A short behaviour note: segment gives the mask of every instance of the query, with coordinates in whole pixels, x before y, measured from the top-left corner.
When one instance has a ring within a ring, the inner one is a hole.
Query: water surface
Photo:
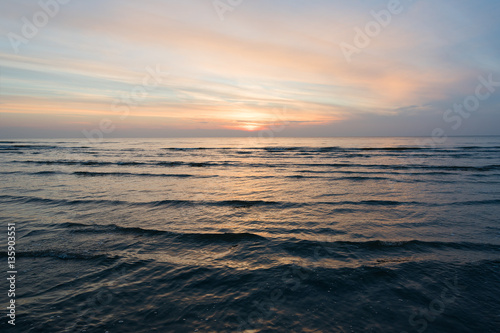
[[[497,332],[500,325],[500,137],[451,138],[436,147],[421,146],[415,138],[243,139],[112,139],[96,144],[74,139],[42,140],[5,140],[0,143],[0,217],[4,226],[12,220],[18,224],[18,314],[15,331],[32,332],[307,332]],[[3,319],[0,325],[1,331],[14,331]]]

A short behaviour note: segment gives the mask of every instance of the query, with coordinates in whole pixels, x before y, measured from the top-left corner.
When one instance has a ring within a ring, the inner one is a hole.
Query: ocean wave
[[[52,250],[48,249],[46,250],[24,251],[16,251],[16,257],[30,258],[45,257],[50,257],[59,259],[70,260],[70,259],[77,260],[91,260],[96,259],[115,260],[119,258],[115,256],[111,257],[105,254],[93,254],[89,252],[71,252],[63,250]],[[0,257],[6,257],[8,256],[6,252],[0,252]]]
[[[318,153],[341,152],[361,152],[365,151],[372,152],[409,152],[413,151],[426,152],[449,152],[451,153],[463,150],[469,151],[473,150],[489,152],[500,149],[500,147],[494,146],[468,146],[444,148],[442,147],[419,147],[415,146],[377,147],[349,147],[329,146],[323,147],[301,146],[269,146],[265,147],[186,147],[176,147],[160,148],[163,150],[183,152],[187,152],[201,150],[214,150],[237,151],[253,151],[276,152],[291,152]]]
[[[52,149],[63,148],[59,146],[47,145],[42,145],[18,144],[12,144],[10,145],[0,145],[0,149],[8,149],[12,148],[17,149]]]
[[[290,175],[288,176],[284,176],[285,178],[298,179],[319,179],[340,180],[345,180],[357,182],[364,181],[375,181],[384,180],[388,180],[391,178],[385,177],[380,177],[354,176],[335,177],[331,176],[314,176],[294,175]],[[411,180],[414,181],[416,180]]]
[[[410,240],[393,241],[381,240],[357,241],[346,241],[340,240],[324,241],[302,240],[294,238],[281,243],[281,248],[294,255],[309,257],[316,253],[316,255],[344,258],[348,258],[349,254],[359,253],[363,253],[358,251],[366,251],[371,254],[375,252],[381,252],[385,253],[394,252],[398,253],[403,250],[413,253],[430,252],[437,250],[451,250],[500,252],[500,244],[477,243],[465,242],[448,242],[432,241]]]
[[[130,206],[167,207],[206,206],[225,207],[240,208],[263,207],[278,209],[319,206],[317,205],[334,206],[415,206],[434,207],[456,205],[460,206],[481,205],[496,205],[500,204],[500,199],[495,199],[468,201],[462,201],[443,203],[408,201],[384,200],[368,200],[352,201],[348,200],[340,201],[315,201],[303,202],[281,201],[251,200],[222,200],[218,201],[210,200],[198,200],[170,199],[154,201],[138,202],[117,200],[95,199],[57,199],[26,196],[0,195],[0,200],[2,199],[22,203],[26,203],[56,205],[107,205],[112,206],[121,205]]]
[[[175,207],[192,206],[225,206],[239,208],[258,206],[274,206],[283,207],[295,205],[297,203],[285,202],[280,202],[257,200],[233,200],[211,201],[181,200],[170,199],[166,200],[143,202],[136,202],[115,200],[93,199],[75,199],[71,200],[67,199],[53,199],[36,197],[24,196],[0,195],[0,199],[5,199],[16,202],[25,203],[35,203],[57,205],[107,205],[114,206],[118,205],[158,207],[163,206]],[[299,202],[297,205],[301,205]]]
[[[477,250],[481,251],[487,249],[496,251],[500,251],[500,245],[480,243],[462,242],[443,242],[433,241],[410,240],[398,241],[373,240],[369,241],[360,242],[346,241],[339,241],[338,244],[354,246],[364,248],[384,250],[392,248],[413,248],[417,247],[422,248],[449,248],[458,249]]]
[[[173,167],[181,166],[196,167],[225,166],[235,166],[237,165],[227,162],[214,162],[210,161],[196,162],[170,161],[150,161],[146,162],[132,161],[119,161],[115,162],[107,161],[99,161],[95,160],[85,161],[56,160],[18,160],[16,161],[11,161],[10,163],[30,164],[49,165],[69,165],[73,166],[77,165],[84,166],[150,166]]]
[[[490,199],[488,200],[475,200],[459,202],[451,203],[451,205],[469,206],[470,205],[500,205],[500,199]]]
[[[183,166],[196,168],[207,167],[225,167],[229,166],[236,167],[259,168],[289,168],[292,170],[298,168],[326,168],[337,169],[354,168],[378,170],[424,170],[440,172],[458,172],[462,171],[473,172],[486,172],[500,170],[500,164],[494,164],[470,166],[464,165],[446,165],[408,164],[375,164],[353,163],[342,162],[338,163],[249,163],[243,159],[238,161],[201,161],[197,162],[193,161],[118,161],[114,162],[108,161],[91,160],[87,161],[57,160],[18,160],[12,161],[9,163],[31,164],[50,165],[54,165],[107,166],[138,166],[179,167]],[[315,170],[309,170],[303,171],[301,170],[297,172],[320,172]]]
[[[32,174],[41,175],[48,175],[61,174],[61,172],[55,171],[37,171],[39,172],[35,172]]]
[[[264,237],[253,233],[184,233],[153,229],[148,229],[136,227],[124,227],[113,224],[107,225],[87,225],[79,223],[70,222],[66,222],[59,225],[63,227],[74,229],[73,232],[92,233],[107,233],[111,232],[122,233],[130,233],[136,235],[158,235],[165,236],[182,240],[195,240],[205,242],[233,242],[256,241],[263,241],[268,240]]]
[[[107,233],[111,232],[122,233],[130,233],[136,235],[158,235],[165,236],[182,240],[187,239],[201,241],[214,242],[225,241],[229,242],[250,241],[270,241],[275,243],[275,246],[295,252],[299,251],[311,254],[316,247],[321,250],[334,251],[340,250],[343,251],[347,248],[355,249],[353,248],[375,251],[398,250],[402,249],[415,250],[413,251],[436,249],[448,249],[482,251],[492,251],[496,252],[500,251],[500,244],[461,242],[425,241],[415,239],[409,240],[369,240],[363,241],[341,240],[331,239],[337,236],[329,236],[329,239],[322,241],[298,239],[294,237],[286,239],[286,238],[275,239],[261,236],[255,233],[248,232],[236,233],[207,233],[203,232],[191,233],[176,232],[164,230],[119,226],[114,224],[102,225],[94,224],[90,225],[76,222],[65,222],[57,225],[61,227],[72,229],[73,232],[92,233]],[[323,230],[323,234],[327,233],[343,234],[343,231],[335,230]],[[289,230],[290,234],[297,231]]]
[[[119,172],[97,172],[81,171],[77,171],[72,173],[73,175],[87,177],[117,176],[116,177],[122,176],[147,177],[162,177],[185,178],[194,177],[201,178],[208,178],[215,177],[214,175],[206,176],[186,174],[163,174],[141,173]]]

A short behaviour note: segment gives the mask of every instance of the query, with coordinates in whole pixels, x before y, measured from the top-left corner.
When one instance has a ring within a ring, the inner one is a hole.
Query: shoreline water
[[[0,140],[0,176],[2,183],[0,219],[3,225],[16,222],[16,331],[31,332],[237,332],[367,331],[376,332],[494,332],[499,324],[498,280],[500,276],[500,228],[497,217],[500,210],[500,138],[496,137],[451,138],[436,148],[415,147],[411,138],[371,138],[269,139],[252,146],[244,139],[109,139],[98,145],[90,145],[83,140]],[[408,156],[418,155],[420,164],[408,164]],[[0,325],[2,332],[13,330],[5,319]]]

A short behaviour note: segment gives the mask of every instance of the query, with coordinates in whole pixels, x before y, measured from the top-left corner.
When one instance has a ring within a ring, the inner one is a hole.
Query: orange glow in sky
[[[62,7],[60,13],[25,43],[6,38],[0,41],[1,77],[0,134],[15,129],[45,129],[47,134],[72,132],[79,138],[83,130],[99,128],[101,121],[111,121],[116,129],[110,136],[150,135],[152,130],[171,135],[209,131],[211,135],[269,129],[274,124],[287,124],[282,134],[314,136],[323,135],[427,135],[436,127],[450,126],[442,120],[444,112],[474,92],[479,76],[492,74],[494,83],[500,81],[497,41],[491,38],[500,34],[500,25],[494,13],[499,4],[489,0],[479,6],[448,0],[438,2],[420,1],[401,1],[402,11],[347,60],[339,45],[354,45],[362,39],[355,33],[373,19],[371,12],[385,10],[384,2],[298,1],[246,2],[221,18],[208,1],[152,1],[144,2],[107,0],[103,1],[69,2]],[[23,22],[19,18],[41,10],[37,2],[12,2],[0,14],[5,34],[22,36]],[[498,99],[492,98],[481,102],[480,114],[474,127],[481,135],[491,134],[490,128],[498,131]]]

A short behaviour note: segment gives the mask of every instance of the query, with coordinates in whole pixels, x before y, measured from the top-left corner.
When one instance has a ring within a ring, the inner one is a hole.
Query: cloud
[[[375,121],[369,131],[360,119],[402,119],[411,123],[408,113],[431,122],[439,118],[426,117],[427,111],[436,114],[473,90],[478,74],[500,73],[495,40],[500,27],[491,12],[499,5],[490,0],[474,5],[464,1],[415,2],[391,22],[351,63],[347,63],[338,44],[352,41],[354,29],[373,19],[370,12],[384,9],[388,2],[348,3],[341,1],[277,1],[272,3],[246,2],[230,13],[226,21],[220,21],[210,2],[192,0],[184,2],[91,0],[84,2],[70,2],[17,56],[9,51],[2,51],[2,113],[44,114],[55,123],[69,121],[62,115],[79,115],[93,120],[97,117],[117,117],[112,104],[139,86],[148,66],[161,66],[171,74],[143,100],[129,110],[129,117],[140,123],[137,128],[156,127],[158,119],[168,120],[170,125],[185,129],[203,125],[212,128],[237,128],[239,123],[267,126],[276,109],[287,107],[287,119],[293,128],[303,128],[314,134],[314,127],[351,122],[359,125],[359,134],[388,130],[384,123]],[[18,19],[39,9],[27,2],[10,2],[2,15],[5,31],[20,31],[22,22]],[[494,110],[493,99],[483,103],[484,110]],[[134,128],[133,122],[122,122],[127,129]],[[9,46],[4,39],[1,49],[8,50]]]

